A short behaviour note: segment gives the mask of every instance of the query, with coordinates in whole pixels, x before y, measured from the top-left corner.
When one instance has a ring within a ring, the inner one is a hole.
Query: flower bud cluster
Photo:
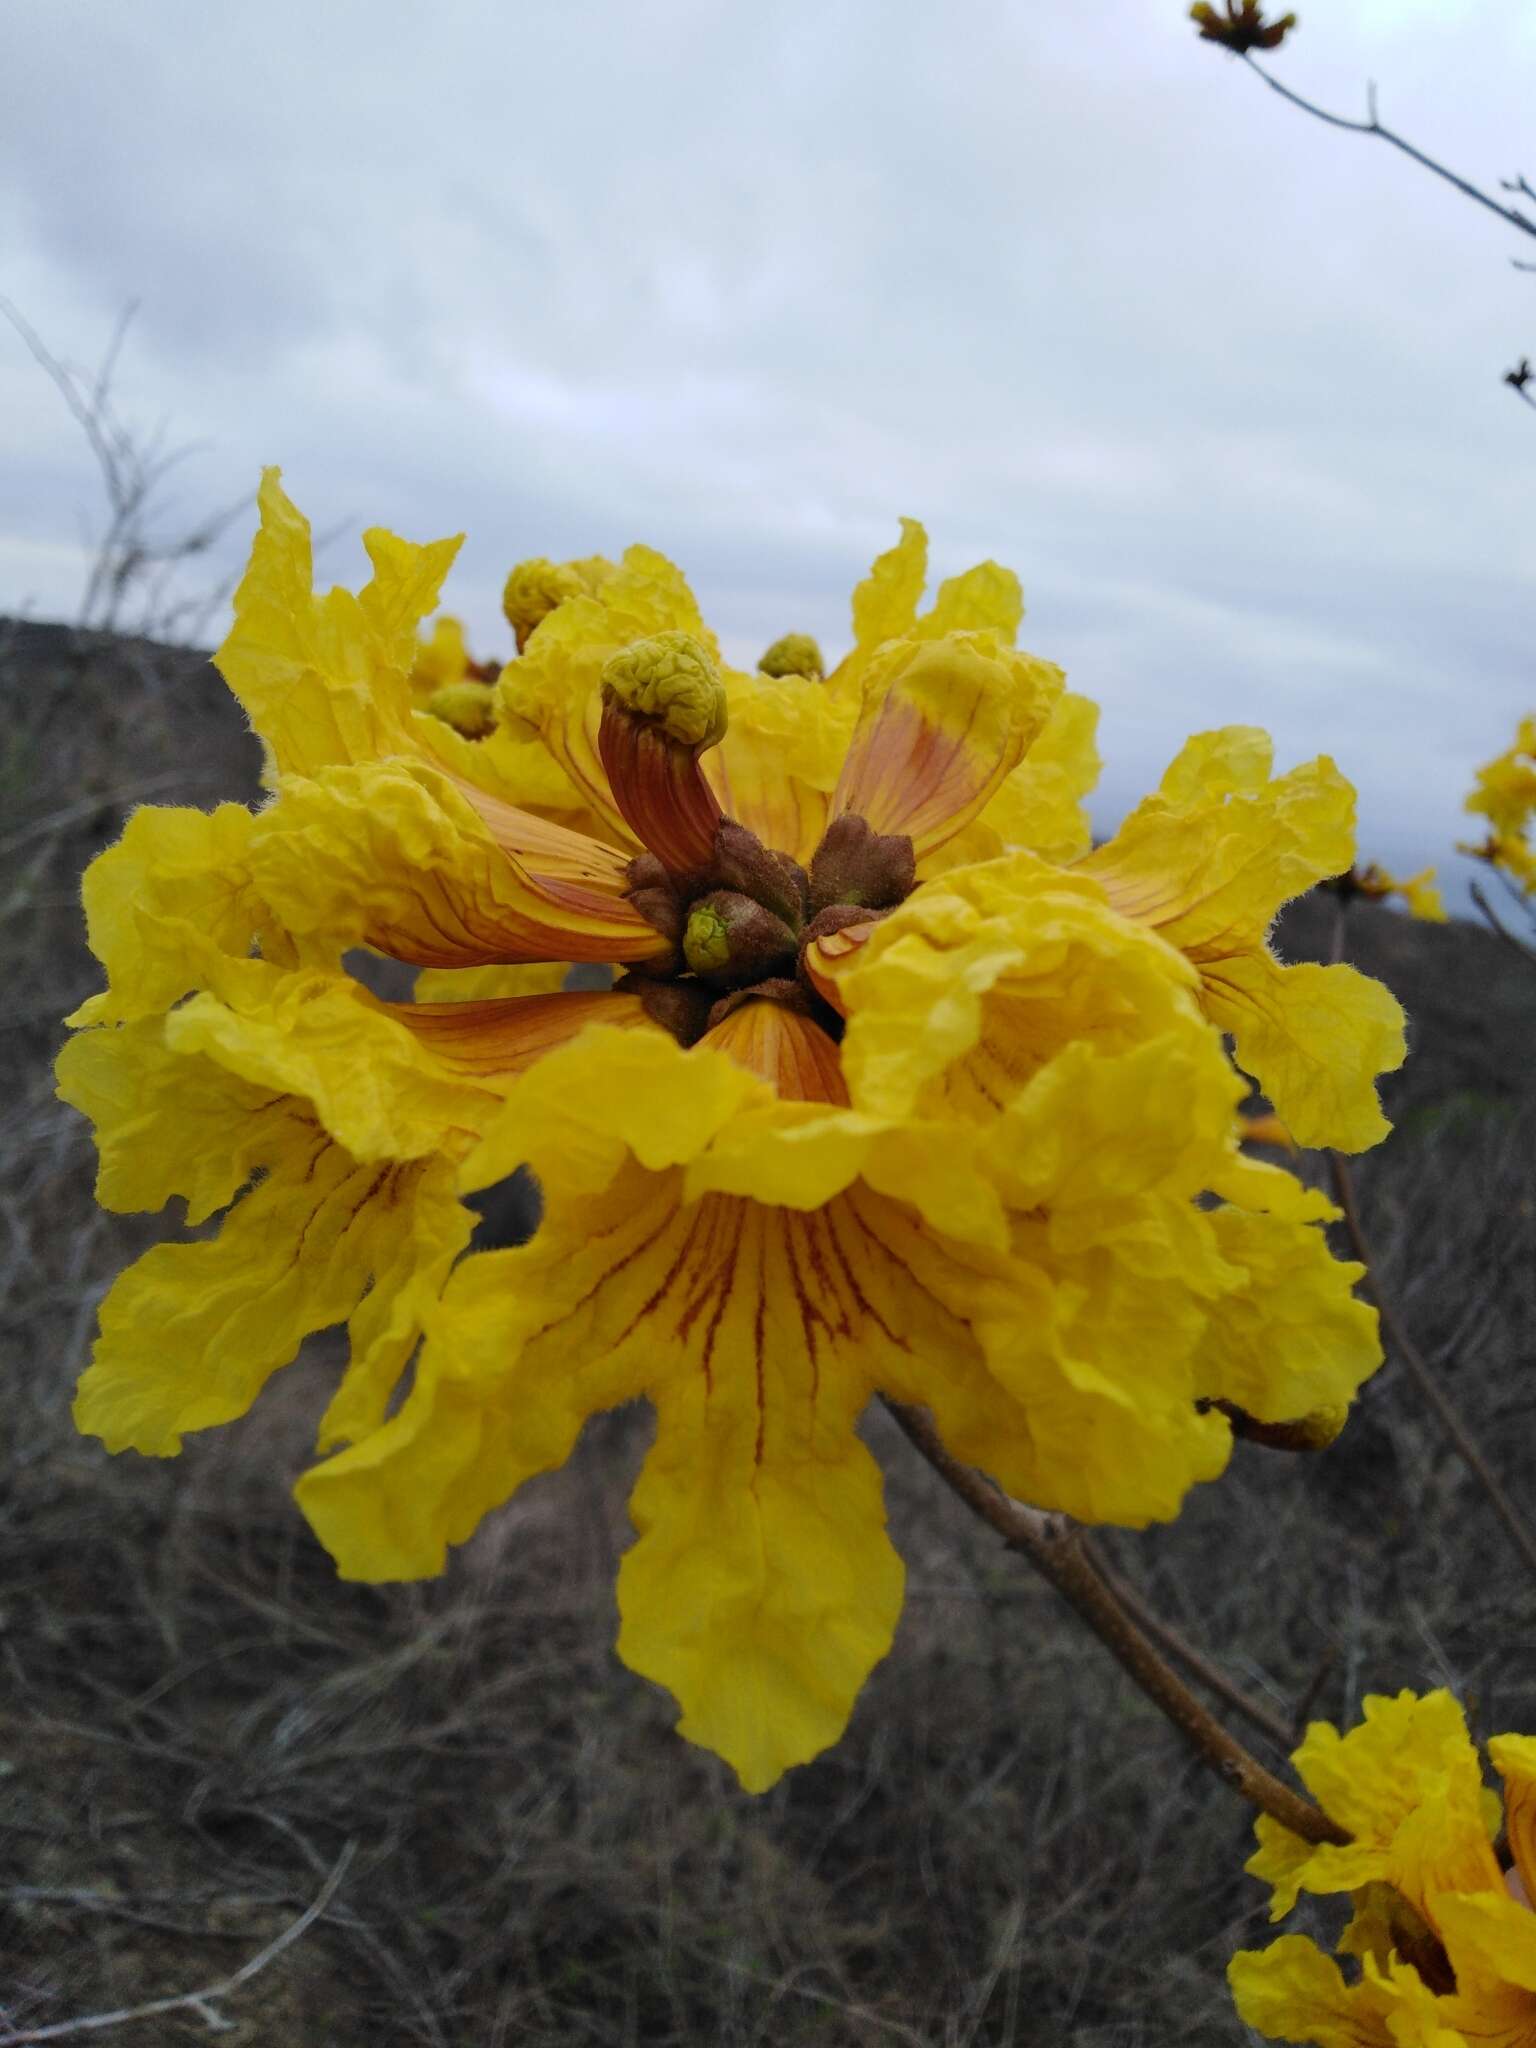
[[[748,992],[811,1005],[826,1028],[837,1036],[840,1021],[817,994],[804,966],[805,949],[832,931],[881,918],[906,898],[915,884],[915,858],[909,837],[875,833],[861,816],[846,814],[832,820],[807,869],[787,854],[767,846],[745,826],[727,817],[716,826],[709,862],[693,874],[678,876],[649,853],[631,862],[629,900],[672,941],[672,952],[637,969],[637,977],[671,983],[684,974],[716,994]],[[691,1025],[692,1010],[678,1014]]]

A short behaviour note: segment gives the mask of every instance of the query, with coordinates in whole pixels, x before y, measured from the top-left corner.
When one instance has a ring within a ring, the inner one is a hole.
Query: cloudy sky
[[[498,585],[515,557],[610,552],[643,538],[681,560],[738,660],[792,626],[843,644],[848,589],[906,512],[927,522],[940,574],[990,554],[1020,570],[1029,607],[1023,638],[1104,705],[1102,825],[1110,825],[1191,729],[1235,720],[1270,726],[1286,761],[1328,750],[1361,787],[1363,847],[1393,862],[1447,857],[1468,779],[1531,705],[1536,420],[1499,377],[1536,339],[1536,280],[1509,265],[1533,246],[1383,146],[1308,121],[1190,29],[1180,0],[782,0],[442,0],[269,0],[257,10],[186,0],[57,0],[7,11],[0,95],[0,289],[63,358],[92,365],[127,302],[139,308],[115,387],[125,415],[199,449],[177,472],[174,505],[187,520],[246,494],[273,460],[328,545],[326,580],[354,579],[363,525],[469,536],[448,593],[486,652],[501,651]],[[1297,89],[1355,115],[1374,76],[1383,118],[1487,187],[1535,163],[1536,12],[1490,0],[1303,0],[1301,26],[1271,67]],[[88,449],[17,335],[0,324],[0,611],[70,616],[100,505]],[[235,568],[250,528],[243,513],[204,581]]]

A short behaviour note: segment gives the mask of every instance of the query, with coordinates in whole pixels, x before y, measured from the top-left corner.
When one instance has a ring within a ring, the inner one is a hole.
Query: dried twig
[[[1240,52],[1241,59],[1272,91],[1328,125],[1382,139],[1520,231],[1536,237],[1536,220],[1514,207],[1504,205],[1382,124],[1378,118],[1375,83],[1367,83],[1367,118],[1362,121],[1331,113],[1294,91],[1257,64],[1248,52]],[[1521,179],[1519,186],[1505,183],[1505,189],[1529,189]]]
[[[1088,1536],[1080,1532],[1079,1541],[1088,1561],[1105,1585],[1112,1599],[1128,1614],[1137,1627],[1208,1690],[1215,1694],[1287,1754],[1295,1744],[1291,1724],[1282,1716],[1251,1696],[1149,1606],[1140,1593],[1112,1566]]]
[[[1261,67],[1247,49],[1236,49],[1234,53],[1276,94],[1320,121],[1335,128],[1380,139],[1522,233],[1536,237],[1536,219],[1515,206],[1506,205],[1384,125],[1379,118],[1374,80],[1367,83],[1367,118],[1361,121],[1331,112],[1306,98]],[[1529,370],[1523,362],[1520,370],[1506,373],[1503,379],[1524,402],[1536,409],[1536,400],[1525,388]],[[1503,189],[1536,199],[1536,194],[1522,174],[1513,180],[1500,180]],[[1536,266],[1511,259],[1516,268],[1530,270]]]
[[[136,629],[151,638],[171,639],[184,630],[196,633],[226,595],[224,585],[204,600],[172,602],[169,585],[177,569],[191,558],[207,553],[249,501],[245,498],[164,539],[151,533],[159,490],[167,475],[195,449],[192,445],[165,450],[163,426],[146,435],[124,422],[113,403],[113,380],[136,306],[130,303],[119,318],[95,376],[89,379],[54,353],[15,305],[0,295],[0,311],[53,384],[88,441],[100,472],[108,509],[107,527],[98,540],[80,608],[79,625],[114,632],[126,630],[131,597],[139,598]]]
[[[218,2013],[214,2002],[229,1997],[258,1974],[304,1934],[326,1911],[354,1857],[356,1844],[349,1839],[311,1904],[263,1949],[227,1978],[204,1988],[126,2008],[0,2035],[0,2048],[22,2048],[22,2044],[58,2040],[180,2010],[191,2010],[214,2031],[229,2031],[233,2024]]]
[[[1325,1650],[1299,1700],[1295,1709],[1291,1734],[1291,1747],[1298,1745],[1303,1739],[1314,1708],[1325,1684],[1338,1660],[1337,1646],[1330,1644]]]
[[[1242,1796],[1307,1841],[1345,1843],[1351,1838],[1318,1807],[1274,1776],[1202,1705],[1113,1596],[1084,1551],[1080,1532],[1065,1516],[1046,1514],[1005,1497],[981,1473],[959,1463],[947,1452],[927,1412],[887,1400],[885,1404],[915,1449],[974,1514],[994,1528],[1010,1547],[1024,1554],[1097,1634],[1145,1694],[1186,1738],[1204,1763]]]

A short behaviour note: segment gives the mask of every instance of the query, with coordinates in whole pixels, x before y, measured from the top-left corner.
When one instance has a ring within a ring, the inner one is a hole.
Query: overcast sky
[[[776,0],[441,0],[268,0],[258,9],[161,0],[56,0],[6,9],[0,95],[0,288],[63,357],[92,364],[127,301],[140,307],[116,384],[123,411],[202,449],[177,474],[186,518],[250,491],[272,461],[318,529],[342,529],[322,560],[326,580],[356,580],[362,526],[470,535],[447,593],[484,652],[504,652],[496,595],[513,558],[608,551],[642,538],[680,560],[738,660],[790,627],[845,643],[848,589],[906,512],[927,522],[941,574],[990,554],[1021,572],[1028,608],[1023,639],[1104,705],[1104,827],[1151,782],[1188,730],[1236,720],[1270,726],[1286,762],[1330,751],[1361,789],[1363,849],[1394,862],[1448,857],[1474,765],[1505,746],[1536,693],[1531,654],[1536,420],[1499,378],[1536,340],[1536,279],[1510,267],[1532,245],[1386,148],[1302,117],[1189,27],[1181,0]],[[1483,0],[1303,0],[1301,28],[1269,63],[1294,88],[1355,115],[1374,76],[1384,119],[1485,186],[1535,166],[1536,10]],[[17,337],[0,325],[0,610],[70,616],[100,500],[85,442]],[[241,515],[210,580],[243,556],[251,521]]]

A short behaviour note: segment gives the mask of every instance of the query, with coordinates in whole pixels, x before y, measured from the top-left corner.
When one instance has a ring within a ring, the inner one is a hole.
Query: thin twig
[[[1393,1350],[1431,1406],[1451,1442],[1495,1509],[1526,1565],[1536,1574],[1536,1539],[1487,1462],[1463,1419],[1402,1323],[1380,1283],[1379,1270],[1362,1221],[1353,1174],[1344,1156],[1334,1150],[1328,1153],[1333,1186],[1356,1257],[1366,1269],[1365,1286],[1375,1302],[1382,1328]],[[1348,898],[1338,894],[1330,959],[1337,964],[1346,952]]]
[[[1415,147],[1404,138],[1380,123],[1377,114],[1374,82],[1368,86],[1368,119],[1361,121],[1331,113],[1294,91],[1261,67],[1247,51],[1237,53],[1243,62],[1272,90],[1291,103],[1329,125],[1352,132],[1380,138],[1522,232],[1536,237],[1536,221],[1516,208],[1503,205],[1470,182]]]
[[[132,783],[106,789],[64,806],[0,841],[0,857],[9,857],[34,841],[63,830],[80,820],[135,802],[156,791],[187,785],[185,766],[140,778]]]
[[[1482,1489],[1528,1568],[1536,1575],[1536,1538],[1488,1463],[1459,1412],[1441,1386],[1437,1376],[1407,1332],[1381,1285],[1371,1246],[1362,1225],[1353,1174],[1346,1160],[1336,1152],[1330,1154],[1333,1185],[1355,1253],[1367,1270],[1366,1287],[1374,1299],[1388,1343],[1432,1409],[1453,1446]]]
[[[1475,903],[1493,932],[1511,946],[1529,962],[1536,963],[1536,950],[1505,925],[1494,910],[1480,884],[1475,882],[1470,884],[1470,893]]]
[[[1085,1555],[1111,1596],[1144,1634],[1207,1689],[1224,1701],[1286,1754],[1296,1745],[1291,1725],[1285,1718],[1253,1698],[1148,1605],[1137,1589],[1112,1567],[1092,1539],[1080,1531],[1078,1540]]]
[[[1132,1678],[1194,1748],[1201,1760],[1238,1793],[1308,1842],[1348,1843],[1350,1837],[1313,1803],[1284,1784],[1244,1748],[1194,1695],[1112,1595],[1083,1550],[1080,1531],[1063,1516],[1046,1514],[1005,1497],[981,1474],[950,1456],[926,1412],[886,1399],[885,1405],[916,1450],[969,1509],[1002,1536],[1010,1548],[1023,1553],[1098,1635]]]
[[[214,2001],[227,1998],[258,1974],[307,1931],[312,1924],[324,1914],[341,1883],[356,1851],[356,1842],[348,1840],[312,1903],[277,1937],[230,1976],[211,1986],[136,2006],[0,2035],[0,2048],[22,2048],[22,2044],[51,2041],[184,2009],[193,2011],[212,2027],[226,2029],[231,2023],[222,2020],[214,2009]]]
[[[1311,1714],[1323,1687],[1337,1662],[1338,1654],[1336,1645],[1330,1644],[1324,1651],[1311,1679],[1301,1695],[1296,1707],[1292,1726],[1291,1747],[1298,1745],[1304,1737]]]

